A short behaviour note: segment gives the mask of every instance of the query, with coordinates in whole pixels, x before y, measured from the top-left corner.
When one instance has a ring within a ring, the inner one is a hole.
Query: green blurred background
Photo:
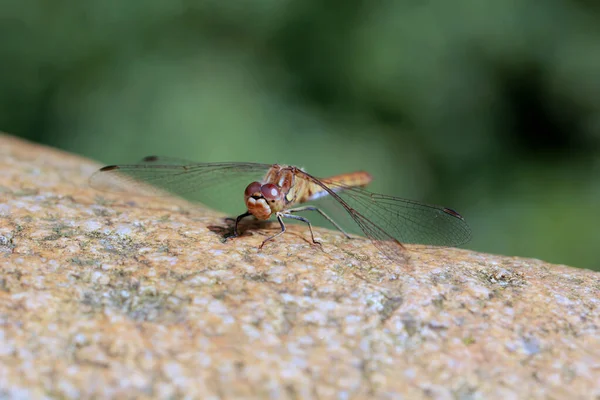
[[[473,230],[473,240],[464,247],[487,252],[533,257],[584,268],[600,269],[600,2],[588,0],[463,0],[449,1],[197,0],[95,1],[87,0],[0,0],[0,130],[110,163],[130,162],[154,153],[203,161],[241,161],[280,162],[300,165],[319,177],[364,168],[376,177],[372,190],[455,208],[465,216]]]

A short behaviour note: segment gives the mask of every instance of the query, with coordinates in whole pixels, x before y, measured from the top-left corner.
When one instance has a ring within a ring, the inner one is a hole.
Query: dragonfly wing
[[[328,192],[329,196],[324,197],[320,203],[329,205],[327,209],[339,215],[341,209],[345,211],[345,219],[350,220],[385,254],[395,258],[403,252],[401,244],[418,244],[432,246],[456,246],[466,243],[471,238],[471,231],[464,218],[454,211],[448,208],[420,203],[415,201],[370,192],[360,187],[351,187],[338,182],[330,182],[324,183],[306,173],[306,178],[319,185]]]
[[[182,160],[152,156],[147,158],[136,164],[107,166],[94,173],[89,180],[90,186],[98,190],[109,192],[123,193],[135,196],[153,196],[180,195],[189,199],[200,201],[208,205],[219,207],[219,200],[234,197],[239,201],[235,202],[243,207],[243,195],[245,187],[253,181],[262,179],[264,175],[272,165],[253,163],[196,163]]]

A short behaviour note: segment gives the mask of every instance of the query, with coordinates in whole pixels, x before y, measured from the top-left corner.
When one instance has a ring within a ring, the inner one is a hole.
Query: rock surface
[[[224,216],[180,199],[166,198],[138,200],[95,192],[87,187],[87,178],[99,165],[75,156],[0,134],[0,398],[106,398],[276,398],[280,399],[439,398],[600,398],[600,274],[530,259],[499,256],[457,249],[412,250],[406,265],[391,265],[366,239],[345,240],[339,233],[317,228],[316,233],[323,243],[322,249],[309,243],[305,226],[296,226],[258,252],[257,247],[267,235],[277,231],[277,224],[259,227],[232,241],[223,241],[223,233],[231,229]]]

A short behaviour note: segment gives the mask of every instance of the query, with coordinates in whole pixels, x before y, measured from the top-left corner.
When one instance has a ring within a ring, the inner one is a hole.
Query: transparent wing
[[[371,192],[359,187],[351,187],[342,183],[327,181],[327,184],[304,172],[305,178],[317,184],[330,194],[317,202],[328,203],[334,214],[339,215],[340,208],[345,211],[346,219],[350,219],[382,252],[392,259],[405,258],[401,244],[418,244],[430,246],[458,246],[469,241],[471,236],[471,230],[462,216],[452,209],[438,206],[425,204],[410,200]]]
[[[173,158],[150,156],[135,164],[107,166],[94,173],[90,178],[89,183],[91,187],[101,191],[123,193],[135,196],[163,196],[171,194],[180,195],[189,199],[199,201],[207,205],[221,209],[231,208],[233,198],[238,209],[244,207],[243,198],[244,188],[253,181],[261,180],[272,165],[266,164],[229,162],[221,163],[199,163]]]

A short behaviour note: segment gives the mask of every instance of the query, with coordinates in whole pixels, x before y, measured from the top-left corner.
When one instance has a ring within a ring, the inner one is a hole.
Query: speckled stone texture
[[[348,399],[438,398],[443,399],[600,398],[600,273],[551,264],[537,260],[491,255],[456,249],[412,249],[405,265],[391,265],[366,239],[345,240],[338,232],[316,229],[323,248],[310,244],[306,227],[299,225],[258,251],[262,239],[278,230],[278,224],[255,227],[236,240],[222,240],[231,225],[222,215],[175,198],[135,199],[95,192],[87,187],[87,178],[99,166],[82,158],[0,135],[0,398],[51,398]]]

